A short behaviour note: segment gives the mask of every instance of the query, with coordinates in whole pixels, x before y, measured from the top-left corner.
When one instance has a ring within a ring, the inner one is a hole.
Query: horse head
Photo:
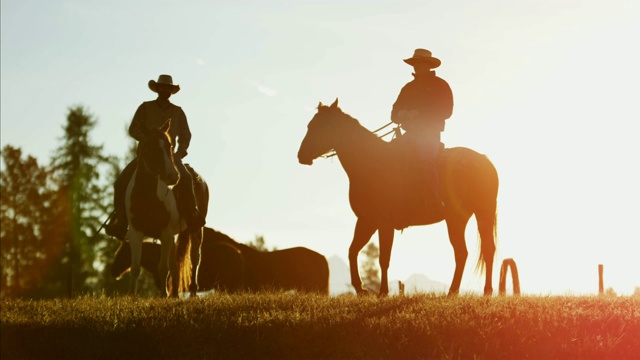
[[[145,130],[143,138],[139,140],[138,157],[144,168],[151,174],[156,176],[169,186],[173,186],[177,184],[179,180],[179,172],[175,163],[173,152],[173,147],[168,132],[171,122],[170,118],[159,130]]]
[[[313,160],[329,152],[335,148],[337,144],[336,129],[342,117],[341,115],[345,115],[338,106],[338,100],[337,97],[333,104],[329,106],[324,105],[320,102],[317,109],[318,110],[307,126],[307,132],[301,144],[298,154],[298,159],[301,164],[308,165],[312,165]]]

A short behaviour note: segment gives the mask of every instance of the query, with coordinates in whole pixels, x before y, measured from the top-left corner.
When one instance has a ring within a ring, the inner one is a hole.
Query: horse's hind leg
[[[189,288],[191,297],[197,296],[197,291],[199,290],[198,279],[198,274],[201,261],[201,249],[203,238],[203,229],[201,228],[200,230],[192,233],[191,236],[191,246],[190,253],[192,266],[191,277],[191,282]]]
[[[447,219],[447,224],[449,239],[454,250],[455,262],[456,264],[453,279],[449,291],[449,295],[458,295],[464,270],[468,254],[465,238],[465,231],[466,225],[471,215],[464,217],[458,217],[450,219]]]
[[[143,235],[140,233],[130,228],[128,231],[127,237],[129,240],[129,244],[131,252],[131,273],[130,294],[135,295],[137,291],[137,284],[138,280],[141,270],[141,261],[142,245]]]
[[[387,296],[389,292],[388,281],[388,270],[390,263],[391,252],[394,238],[394,229],[390,227],[379,228],[378,230],[380,253],[379,262],[381,270],[381,284],[379,294],[381,296]]]
[[[355,227],[353,239],[349,249],[349,260],[351,279],[352,285],[359,296],[367,293],[367,290],[363,288],[363,285],[359,274],[358,265],[358,256],[360,251],[369,241],[377,229],[376,226],[359,219],[358,219]]]
[[[478,224],[478,228],[481,244],[481,256],[479,261],[484,261],[484,264],[479,263],[479,266],[484,266],[485,274],[485,280],[484,295],[491,296],[493,292],[492,283],[492,278],[494,258],[496,247],[496,238],[495,234],[496,224],[496,218],[495,211],[490,211],[485,214],[476,214],[476,219]]]

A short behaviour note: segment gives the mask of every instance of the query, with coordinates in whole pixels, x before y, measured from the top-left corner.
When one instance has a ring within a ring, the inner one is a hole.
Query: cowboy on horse
[[[402,88],[398,97],[392,108],[391,117],[392,122],[400,125],[406,132],[401,142],[410,152],[410,163],[417,168],[416,184],[422,188],[427,181],[433,193],[415,191],[412,197],[420,202],[416,207],[438,212],[442,212],[444,206],[442,200],[437,163],[438,153],[444,146],[441,142],[441,133],[444,129],[446,120],[452,115],[453,107],[453,97],[451,89],[448,83],[436,75],[434,69],[441,65],[441,61],[433,56],[429,50],[419,48],[415,50],[412,57],[403,60],[414,68],[414,79]]]
[[[178,148],[174,155],[175,162],[180,174],[180,180],[175,188],[180,200],[178,204],[180,215],[185,218],[188,227],[192,230],[197,230],[205,225],[205,218],[197,208],[193,185],[193,178],[190,172],[183,163],[182,159],[187,156],[187,151],[191,139],[191,135],[185,114],[181,107],[172,104],[169,100],[170,96],[180,91],[180,85],[174,85],[171,75],[160,75],[157,81],[149,80],[148,87],[158,94],[157,99],[142,103],[138,108],[129,127],[129,135],[139,141],[143,138],[145,130],[160,129],[169,119],[171,124],[168,132],[172,145]],[[114,212],[105,228],[106,233],[123,241],[127,233],[128,222],[126,215],[125,197],[126,189],[136,168],[138,162],[135,158],[124,169],[114,184]]]

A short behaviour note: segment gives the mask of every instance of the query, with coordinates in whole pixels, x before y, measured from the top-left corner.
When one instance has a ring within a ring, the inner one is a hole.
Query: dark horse
[[[198,269],[200,262],[200,251],[202,239],[202,228],[179,238],[176,246],[175,236],[187,228],[184,220],[179,216],[176,197],[173,188],[179,181],[179,172],[173,156],[173,148],[167,132],[170,126],[169,119],[160,130],[147,130],[138,146],[137,167],[128,186],[125,198],[129,228],[126,238],[130,240],[131,252],[131,282],[130,291],[135,294],[141,266],[142,246],[144,238],[152,238],[159,239],[161,244],[161,253],[158,265],[158,275],[167,286],[162,288],[163,295],[167,296],[167,288],[170,288],[171,296],[176,297],[188,287],[193,296],[198,291]],[[196,195],[199,208],[204,215],[208,207],[208,187],[200,177],[196,175]],[[171,283],[166,280],[170,272]]]
[[[204,291],[214,290],[218,291],[237,292],[244,288],[245,264],[241,253],[231,245],[214,241],[205,235],[203,239],[201,250],[201,261],[199,271],[199,290]],[[165,287],[165,279],[161,278],[157,270],[160,259],[161,246],[153,242],[144,242],[141,260],[142,267],[153,275],[156,286],[161,290]],[[111,267],[111,275],[119,279],[130,270],[131,262],[131,251],[128,243],[123,242],[115,253],[115,258]],[[184,236],[184,232],[179,236]]]
[[[357,120],[340,110],[337,99],[331,106],[319,105],[317,112],[308,125],[308,129],[299,149],[298,158],[301,164],[311,165],[314,159],[334,149],[350,181],[349,196],[351,207],[357,217],[353,240],[349,250],[349,259],[352,284],[358,294],[366,293],[359,275],[357,259],[360,251],[368,242],[374,233],[378,231],[380,253],[381,281],[380,295],[388,295],[388,281],[387,274],[398,213],[402,213],[403,201],[412,190],[407,188],[407,167],[401,141],[386,142],[365,128]],[[443,213],[424,221],[413,221],[408,225],[424,225],[446,220],[449,238],[454,250],[456,266],[449,292],[450,296],[458,293],[468,253],[465,241],[465,228],[472,214],[476,216],[481,245],[477,268],[486,272],[484,295],[492,295],[492,272],[496,242],[496,223],[498,176],[494,167],[487,157],[467,148],[458,147],[445,149],[440,153],[439,170],[442,192],[441,197],[446,206]],[[419,191],[427,191],[426,183]],[[415,214],[409,214],[410,219],[415,219]]]
[[[202,247],[202,258],[199,275],[199,281],[200,289],[205,291],[214,289],[232,292],[243,291],[293,290],[306,293],[317,293],[325,295],[329,295],[329,269],[327,260],[323,255],[303,247],[298,247],[268,252],[260,251],[235,241],[225,234],[205,226]],[[161,288],[160,278],[154,270],[157,266],[160,256],[160,246],[156,244],[145,242],[143,246],[142,266],[153,273],[157,285]],[[129,270],[130,262],[130,249],[126,244],[122,244],[116,253],[111,270],[112,275],[118,278]]]

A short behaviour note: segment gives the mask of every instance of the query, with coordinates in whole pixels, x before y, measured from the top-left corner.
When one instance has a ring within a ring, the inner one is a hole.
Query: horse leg
[[[448,293],[450,296],[458,294],[468,254],[465,238],[465,228],[470,216],[469,217],[463,218],[447,219],[447,224],[449,239],[454,251],[455,260],[456,264],[453,279]]]
[[[479,261],[484,261],[484,264],[479,264],[480,266],[484,266],[485,274],[484,296],[491,296],[493,292],[492,283],[493,264],[496,247],[495,238],[495,230],[496,220],[495,211],[484,216],[484,214],[476,214],[476,218],[478,225],[478,230],[480,235],[481,247],[481,256]]]
[[[138,280],[141,270],[141,263],[142,245],[143,235],[139,232],[134,230],[130,227],[127,234],[127,238],[129,239],[129,244],[131,251],[131,271],[130,294],[135,295],[137,291],[137,284]]]
[[[199,288],[198,283],[198,276],[199,268],[201,260],[201,249],[203,237],[203,230],[202,228],[198,231],[196,231],[191,234],[191,248],[190,253],[192,266],[191,277],[191,283],[189,287],[191,297],[196,297]]]
[[[167,286],[170,262],[170,259],[173,258],[175,263],[175,252],[174,248],[173,239],[162,238],[161,241],[161,251],[160,260],[158,264],[158,270],[159,278],[163,281],[162,285],[161,294],[163,297],[167,297],[168,293],[168,286]],[[171,275],[172,285],[171,291],[172,293],[178,290],[175,284],[175,280],[177,279],[177,271],[175,272],[172,271]]]
[[[388,278],[387,276],[390,263],[391,252],[394,238],[394,229],[391,227],[380,227],[378,231],[380,250],[379,262],[381,270],[381,284],[379,294],[381,296],[387,296],[389,292],[388,282]]]
[[[349,260],[351,279],[352,285],[358,295],[363,295],[367,293],[367,290],[363,288],[363,285],[359,274],[358,265],[358,256],[360,251],[368,242],[377,229],[376,226],[358,218],[355,228],[353,239],[349,249]]]

